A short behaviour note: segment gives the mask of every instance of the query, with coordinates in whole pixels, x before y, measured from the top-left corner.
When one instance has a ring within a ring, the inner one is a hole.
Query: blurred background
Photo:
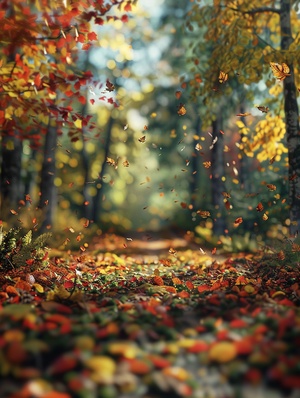
[[[80,134],[61,124],[54,149],[46,140],[46,135],[34,146],[34,133],[21,140],[21,148],[5,143],[10,156],[17,150],[21,153],[21,168],[16,183],[18,188],[8,207],[3,206],[5,199],[3,169],[2,165],[2,202],[1,217],[3,226],[19,225],[37,229],[67,232],[79,241],[89,230],[98,236],[107,231],[125,234],[129,231],[184,231],[208,241],[221,237],[224,244],[232,245],[234,235],[246,247],[255,235],[255,242],[270,238],[286,236],[289,223],[287,201],[287,152],[285,140],[285,127],[281,117],[271,112],[266,113],[258,109],[269,89],[262,79],[256,86],[235,86],[233,94],[227,95],[226,83],[219,76],[219,83],[225,83],[221,97],[213,89],[209,95],[217,105],[216,110],[209,99],[194,92],[202,80],[195,67],[200,62],[208,64],[211,56],[208,48],[203,48],[201,61],[195,62],[193,44],[205,26],[196,32],[184,23],[190,5],[186,2],[155,0],[140,0],[126,18],[113,20],[102,26],[94,26],[99,42],[87,50],[77,49],[75,67],[83,73],[92,72],[95,85],[86,84],[79,97],[65,92],[64,106],[70,105],[79,114],[88,115],[88,126],[80,120],[74,124]],[[47,144],[55,160],[49,173],[53,178],[52,202],[43,197],[46,207],[37,205],[41,199],[42,168]],[[6,160],[2,150],[2,163]],[[266,106],[272,108],[271,100]]]

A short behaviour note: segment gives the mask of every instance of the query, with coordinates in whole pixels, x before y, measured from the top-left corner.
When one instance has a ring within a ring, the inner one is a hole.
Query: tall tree
[[[72,140],[76,140],[81,133],[83,125],[88,128],[90,119],[89,115],[80,115],[71,104],[65,105],[71,97],[84,104],[87,97],[81,93],[91,86],[96,87],[98,82],[94,80],[91,72],[77,70],[76,63],[78,50],[86,51],[99,40],[95,28],[108,23],[112,20],[121,19],[126,22],[134,0],[112,0],[104,3],[96,0],[84,0],[76,3],[67,1],[44,0],[40,2],[33,0],[14,0],[1,2],[0,7],[0,127],[2,146],[2,177],[1,202],[6,203],[7,199],[17,201],[16,188],[8,194],[7,186],[14,187],[20,171],[20,156],[14,156],[14,166],[8,167],[4,164],[8,151],[20,149],[14,141],[18,135],[21,140],[27,139],[36,146],[51,143],[50,148],[45,148],[46,158],[52,150],[53,137],[67,132]],[[42,177],[42,193],[41,204],[51,200],[52,193],[47,199],[44,194],[47,190]],[[50,153],[53,164],[45,159],[43,171],[54,165],[54,154]],[[55,121],[55,125],[48,128],[50,121]],[[53,183],[53,178],[47,178],[48,183]],[[105,95],[98,99],[105,100]],[[1,218],[5,217],[1,212]]]
[[[300,192],[300,152],[299,119],[295,81],[295,71],[298,67],[295,61],[299,56],[299,17],[296,11],[298,1],[290,0],[269,0],[265,6],[258,0],[249,2],[245,0],[230,1],[214,0],[213,5],[203,1],[193,6],[188,18],[188,27],[192,30],[205,28],[205,42],[213,46],[213,51],[206,67],[202,67],[198,39],[193,44],[193,58],[197,58],[203,82],[200,92],[208,97],[208,105],[216,100],[213,91],[215,79],[222,72],[226,82],[222,94],[231,97],[233,89],[233,82],[237,82],[247,88],[247,98],[252,102],[257,91],[253,83],[264,82],[267,88],[274,87],[275,77],[279,82],[283,81],[284,110],[281,106],[280,89],[276,89],[276,93],[271,102],[272,110],[279,115],[284,112],[285,118],[289,157],[289,170],[290,232],[294,235],[298,231],[300,224],[300,208],[299,204]],[[270,65],[273,65],[274,75],[270,71]],[[262,108],[263,112],[268,112],[268,108]],[[260,99],[263,94],[260,90]]]

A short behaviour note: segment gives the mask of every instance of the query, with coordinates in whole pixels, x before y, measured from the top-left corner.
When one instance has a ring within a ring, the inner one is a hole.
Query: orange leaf
[[[194,284],[190,281],[186,281],[185,283],[186,287],[190,290],[194,289]]]
[[[51,392],[48,392],[42,395],[43,397],[44,398],[72,398],[68,393],[64,393],[53,391],[49,391]]]
[[[124,360],[129,364],[129,369],[132,373],[142,375],[149,374],[150,370],[150,366],[145,362],[141,360],[133,358],[131,359],[132,358]]]
[[[182,282],[179,278],[175,277],[171,279],[173,280],[172,281],[174,285],[178,285],[183,283]]]
[[[284,80],[287,76],[290,76],[290,69],[286,63],[279,64],[279,63],[270,62],[270,66],[272,70],[274,77],[275,77],[280,81]]]
[[[184,116],[187,112],[185,106],[182,104],[180,104],[178,108],[177,112],[179,116]]]
[[[236,347],[234,343],[225,341],[220,341],[222,342],[218,342],[212,346],[209,352],[209,356],[210,360],[220,363],[224,363],[232,361],[237,355],[237,351]]]
[[[210,286],[209,286],[205,284],[206,285],[201,285],[197,287],[199,288],[197,288],[199,293],[206,292],[204,291],[208,291],[210,290]]]
[[[158,355],[153,354],[149,354],[148,357],[148,358],[153,364],[156,368],[160,368],[160,369],[168,367],[171,365],[170,361]]]
[[[18,289],[29,292],[29,290],[30,292],[32,287],[28,282],[21,280],[16,283],[15,288]]]
[[[165,285],[164,284],[164,283],[163,279],[159,276],[154,276],[153,279],[154,284],[155,284],[159,286]]]
[[[178,293],[178,297],[183,298],[189,298],[190,296],[190,294],[186,291],[180,291],[182,292]]]
[[[7,286],[5,290],[6,290],[7,293],[18,296],[19,294],[19,293],[16,289],[16,288],[10,285],[8,286]]]

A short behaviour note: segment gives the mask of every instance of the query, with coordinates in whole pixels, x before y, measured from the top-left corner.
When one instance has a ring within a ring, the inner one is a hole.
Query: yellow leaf
[[[274,298],[280,295],[284,295],[286,294],[282,291],[276,291],[276,292],[272,294],[271,298]]]
[[[79,128],[80,130],[82,127],[82,120],[81,119],[77,119],[74,123],[75,127]]]
[[[222,341],[217,343],[212,346],[209,352],[209,356],[210,360],[220,363],[225,363],[230,361],[234,359],[237,355],[237,350],[235,345],[231,342]]]
[[[32,92],[30,91],[25,91],[23,94],[23,98],[28,99],[31,97]]]
[[[59,286],[54,286],[56,287],[52,290],[48,292],[47,297],[47,301],[55,301],[55,299],[66,299],[70,298],[70,292],[69,292],[61,285]]]
[[[87,335],[83,335],[76,338],[75,345],[77,349],[84,351],[91,351],[94,349],[95,343],[94,339]]]
[[[245,126],[245,125],[242,121],[238,120],[236,122],[237,127],[240,128],[244,128]]]
[[[16,117],[21,117],[23,115],[24,111],[24,109],[20,107],[19,107],[15,109],[14,114]]]
[[[91,380],[92,380],[97,383],[111,383],[113,379],[116,369],[116,365],[115,361],[111,358],[107,356],[103,356],[99,355],[100,356],[94,356],[88,359],[85,363],[86,367],[90,369],[92,372],[90,376]]]
[[[109,344],[108,349],[108,351],[113,355],[121,355],[126,358],[135,358],[137,354],[137,347],[132,344],[125,342],[116,342]]]
[[[6,108],[5,111],[5,119],[12,119],[12,116],[14,112],[14,110],[12,106],[10,106]]]
[[[250,294],[254,292],[255,290],[255,288],[251,285],[249,284],[245,286],[244,289],[246,292]]]
[[[184,368],[180,367],[174,366],[172,367],[168,367],[163,369],[162,373],[166,376],[169,376],[174,378],[180,381],[184,381],[190,378],[190,375]]]
[[[39,285],[41,284],[35,283],[34,282],[33,286],[36,290],[37,292],[42,293],[44,292],[44,290],[43,286]]]

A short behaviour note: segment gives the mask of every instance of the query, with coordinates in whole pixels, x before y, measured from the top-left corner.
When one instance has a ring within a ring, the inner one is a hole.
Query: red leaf
[[[69,90],[65,92],[65,95],[68,97],[70,97],[77,94],[72,91],[73,90]]]
[[[204,352],[208,350],[209,346],[206,342],[199,340],[194,343],[194,345],[188,348],[187,351],[191,353],[197,353]]]
[[[183,298],[189,298],[190,296],[189,292],[185,291],[180,291],[182,292],[178,293],[178,297]]]
[[[129,19],[127,15],[123,15],[121,18],[121,20],[123,23],[127,23]]]
[[[70,355],[66,355],[58,357],[57,359],[52,365],[49,371],[49,373],[53,375],[56,374],[65,373],[73,369],[77,366],[77,359]]]
[[[124,11],[129,12],[132,10],[131,5],[129,2],[124,6]]]
[[[94,99],[90,99],[90,103],[93,105],[95,102],[95,100]]]
[[[81,95],[81,96],[78,97],[79,102],[84,105],[86,102],[86,97]]]
[[[255,368],[252,368],[248,370],[245,375],[246,380],[256,384],[261,381],[262,377],[261,371]]]
[[[86,51],[90,49],[91,45],[91,43],[84,43],[82,46],[82,50]]]
[[[285,299],[279,301],[278,303],[281,305],[290,306],[294,306],[295,304],[290,300],[286,298],[283,298]]]
[[[243,328],[247,327],[247,323],[244,320],[236,319],[230,322],[230,328]]]
[[[153,364],[156,368],[165,368],[171,366],[171,365],[170,361],[164,358],[154,354],[150,354],[148,357],[148,358]]]
[[[186,284],[186,287],[190,290],[194,289],[194,284],[190,281],[186,281],[185,286]]]
[[[95,32],[92,32],[88,33],[88,38],[90,41],[97,40],[98,38],[97,34]]]
[[[209,291],[210,289],[210,287],[209,286],[205,284],[206,285],[201,285],[197,287],[199,288],[197,288],[199,293],[206,292],[204,291]]]
[[[246,337],[241,340],[235,342],[235,344],[237,351],[239,355],[246,355],[250,354],[253,350],[254,346],[253,347],[253,342],[250,338]]]
[[[74,286],[74,282],[72,281],[66,281],[64,284],[64,286],[66,289],[71,288],[75,287]]]

